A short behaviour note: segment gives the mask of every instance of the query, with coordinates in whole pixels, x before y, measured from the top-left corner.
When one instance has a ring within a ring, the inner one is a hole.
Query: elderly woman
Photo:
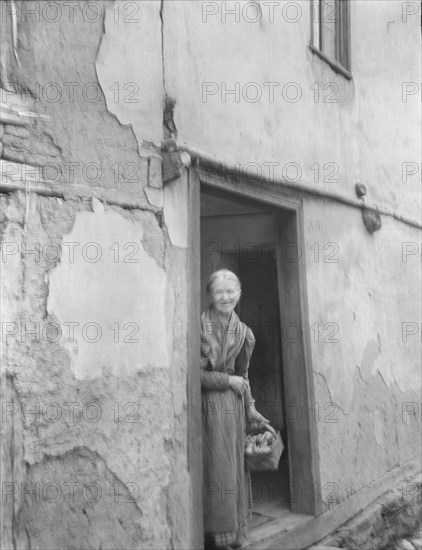
[[[256,426],[261,426],[273,431],[268,422],[255,408],[248,380],[248,370],[250,358],[255,344],[255,340],[251,329],[240,321],[234,310],[241,294],[241,283],[235,274],[227,270],[220,270],[212,273],[207,286],[207,292],[210,298],[210,307],[201,316],[201,376],[203,419],[203,468],[204,473],[203,494],[205,542],[207,548],[229,549],[243,546],[246,542],[247,521],[250,515],[251,505],[250,476],[245,466],[244,453],[246,424],[245,417]]]

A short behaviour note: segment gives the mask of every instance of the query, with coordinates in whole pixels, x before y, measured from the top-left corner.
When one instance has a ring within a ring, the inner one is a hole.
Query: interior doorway
[[[304,338],[293,339],[284,329],[289,325],[302,327],[305,295],[300,287],[303,282],[300,272],[304,268],[302,260],[294,261],[289,253],[292,244],[300,241],[297,209],[283,207],[268,201],[260,200],[207,185],[201,184],[200,252],[201,312],[209,306],[205,289],[209,275],[217,269],[224,268],[234,271],[242,282],[242,297],[237,308],[238,315],[254,332],[256,343],[249,369],[251,387],[258,411],[268,418],[273,426],[280,431],[285,447],[277,472],[252,473],[253,515],[250,527],[256,541],[267,535],[269,529],[287,529],[318,513],[315,427],[311,425],[308,402],[313,390],[307,371],[307,345]],[[302,412],[294,423],[286,415],[286,407],[292,404]]]

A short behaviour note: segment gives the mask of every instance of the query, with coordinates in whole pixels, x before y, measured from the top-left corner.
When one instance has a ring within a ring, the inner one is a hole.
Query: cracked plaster
[[[61,325],[67,322],[78,322],[73,335],[68,331],[65,343],[71,358],[71,368],[77,378],[86,379],[100,376],[104,369],[111,369],[115,375],[135,373],[138,369],[169,368],[172,342],[166,326],[173,316],[172,297],[165,272],[145,250],[142,244],[143,236],[142,222],[127,220],[114,211],[101,209],[97,204],[95,212],[78,212],[71,232],[64,236],[64,243],[79,243],[75,248],[74,262],[70,255],[64,255],[61,262],[49,276],[48,312],[60,320]],[[140,292],[133,294],[132,288],[138,288]],[[83,329],[95,323],[91,329]]]

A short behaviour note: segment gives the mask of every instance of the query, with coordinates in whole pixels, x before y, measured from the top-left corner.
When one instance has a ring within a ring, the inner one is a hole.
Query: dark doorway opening
[[[273,517],[279,517],[282,510],[290,510],[289,493],[290,488],[287,452],[288,441],[285,420],[285,403],[283,381],[282,349],[276,260],[272,244],[267,253],[259,254],[266,247],[263,242],[258,241],[254,246],[254,256],[246,254],[245,248],[241,256],[238,273],[243,287],[242,299],[239,305],[239,317],[253,330],[256,340],[255,348],[251,360],[249,371],[250,382],[257,410],[270,420],[271,425],[280,432],[285,446],[278,472],[252,472],[251,476],[254,507],[252,526]]]
[[[201,193],[201,299],[202,311],[208,306],[205,289],[209,274],[218,269],[225,268],[237,273],[242,284],[242,296],[237,308],[239,318],[253,330],[256,342],[249,369],[249,377],[257,408],[281,434],[285,447],[278,471],[264,472],[252,472],[253,517],[250,525],[252,529],[291,512],[288,449],[288,436],[285,419],[285,400],[283,382],[283,360],[281,334],[278,259],[277,253],[279,244],[278,239],[280,211],[268,205],[225,195],[220,192]]]
[[[302,327],[309,327],[305,254],[300,254],[305,246],[302,198],[272,182],[234,179],[230,174],[221,174],[199,164],[189,169],[186,180],[189,208],[189,228],[188,285],[189,291],[188,354],[189,368],[188,379],[189,417],[189,466],[192,478],[191,515],[193,519],[191,537],[195,547],[201,547],[203,539],[202,508],[202,461],[198,459],[202,452],[202,418],[199,366],[200,356],[199,312],[208,306],[205,290],[205,282],[209,274],[220,266],[222,252],[226,267],[233,270],[240,269],[243,274],[244,296],[259,291],[253,283],[248,284],[248,279],[262,278],[270,288],[269,295],[279,310],[281,334],[281,359],[276,376],[282,373],[281,385],[274,384],[281,396],[281,406],[274,405],[269,414],[273,423],[278,423],[284,436],[286,447],[279,471],[266,476],[256,474],[254,482],[262,487],[255,490],[256,501],[261,500],[261,511],[257,501],[254,517],[249,532],[249,548],[257,550],[280,547],[301,548],[302,533],[309,532],[322,511],[320,488],[317,427],[312,416],[312,405],[315,399],[313,380],[310,335]],[[261,260],[255,262],[257,271],[248,265],[245,273],[243,254],[253,254],[253,248],[245,243],[260,243],[268,261],[268,268],[263,276]],[[232,256],[220,247],[235,234],[236,220],[242,220],[236,263],[236,248]],[[248,307],[248,300],[242,300],[244,310],[239,314],[246,322],[253,323],[246,317],[256,315],[248,308],[259,308],[258,299],[252,299]],[[299,414],[291,420],[284,409],[292,405]],[[270,487],[266,508],[264,490]],[[274,289],[274,261],[276,268],[277,285]],[[272,366],[269,362],[265,367],[270,377]],[[266,304],[270,297],[265,295],[260,297]],[[275,240],[274,255],[270,255]]]

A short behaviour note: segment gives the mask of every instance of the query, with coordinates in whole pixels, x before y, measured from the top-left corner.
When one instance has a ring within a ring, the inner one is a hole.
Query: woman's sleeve
[[[255,338],[251,329],[247,327],[246,335],[244,344],[236,360],[235,365],[235,372],[238,376],[242,376],[244,378],[249,382],[248,376],[248,372],[250,360],[253,350],[255,346]],[[249,387],[247,391],[244,396],[245,402],[246,407],[256,402],[253,398]]]
[[[209,390],[224,391],[229,388],[229,374],[222,372],[217,372],[206,370],[209,362],[209,353],[210,347],[206,339],[201,334],[201,386],[203,390]]]

